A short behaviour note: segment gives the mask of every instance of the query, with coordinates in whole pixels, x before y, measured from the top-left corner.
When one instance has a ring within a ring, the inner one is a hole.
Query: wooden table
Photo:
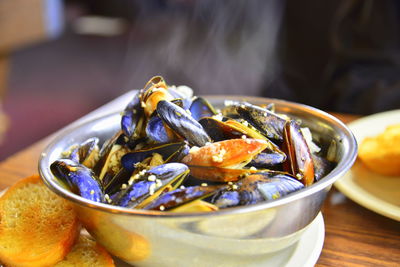
[[[346,197],[341,193],[333,188],[329,194],[323,207],[322,212],[324,217],[326,233],[323,249],[316,266],[332,266],[336,267],[343,266],[400,266],[400,222],[386,218],[360,206]],[[47,143],[47,138],[37,143],[12,156],[0,164],[0,190],[5,188],[11,185],[21,178],[37,172],[37,163],[39,155],[41,151]],[[357,116],[334,114],[338,118],[347,123],[357,118]]]

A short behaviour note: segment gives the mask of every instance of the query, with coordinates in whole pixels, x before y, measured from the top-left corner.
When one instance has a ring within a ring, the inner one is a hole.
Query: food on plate
[[[390,176],[400,176],[400,124],[395,124],[387,127],[383,132],[376,136],[372,137],[368,137],[364,139],[361,143],[359,147],[359,157],[364,164],[371,170],[377,173]]]
[[[329,173],[335,165],[334,158],[329,160],[327,156],[335,150],[335,141],[330,144],[315,141],[312,133],[299,119],[275,112],[274,103],[258,106],[244,101],[240,102],[226,100],[223,107],[215,107],[205,98],[194,96],[192,91],[187,87],[168,86],[162,77],[156,75],[134,97],[121,114],[121,128],[109,140],[102,142],[95,136],[81,143],[77,143],[62,153],[50,166],[53,175],[69,187],[71,191],[91,201],[135,209],[182,212],[213,211],[224,208],[253,204],[276,199],[311,185]]]
[[[71,248],[79,234],[80,226],[78,219],[72,206],[68,201],[59,197],[49,190],[42,182],[38,174],[21,180],[7,190],[7,191],[0,199],[0,261],[7,266],[51,266],[64,258]]]
[[[55,195],[45,186],[38,175],[34,175],[21,180],[11,187],[7,191],[0,199],[0,262],[10,266],[56,266],[60,267],[77,266],[89,266],[110,267],[115,266],[111,257],[108,252],[89,237],[84,235],[80,235],[80,224],[71,203]]]
[[[115,266],[112,258],[106,250],[89,237],[84,235],[80,235],[78,242],[73,246],[71,250],[63,260],[57,263],[54,267],[73,267],[77,266],[82,267],[90,267],[94,266],[101,267],[111,267]]]

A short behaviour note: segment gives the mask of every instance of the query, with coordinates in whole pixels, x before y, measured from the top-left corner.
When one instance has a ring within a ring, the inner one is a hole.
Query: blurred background
[[[358,114],[368,114],[400,107],[399,30],[400,2],[395,0],[285,0],[219,1],[209,0],[29,0],[0,1],[0,111],[0,160],[40,139],[129,90],[142,87],[153,75],[162,75],[169,84],[188,85],[199,95],[211,94],[252,95],[281,98],[311,105],[325,110]]]

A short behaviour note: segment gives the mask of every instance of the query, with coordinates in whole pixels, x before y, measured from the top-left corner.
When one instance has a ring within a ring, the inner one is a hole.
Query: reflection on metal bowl
[[[215,258],[224,257],[227,265],[234,266],[235,259],[248,257],[249,263],[254,258],[283,249],[295,243],[307,227],[319,213],[324,200],[333,183],[349,169],[355,160],[357,152],[357,144],[352,134],[345,125],[325,112],[300,104],[273,99],[233,96],[213,96],[208,98],[212,104],[222,106],[225,99],[236,100],[245,100],[254,104],[275,103],[276,111],[302,120],[303,125],[307,126],[318,137],[320,142],[328,144],[334,139],[338,145],[335,157],[337,165],[327,176],[308,187],[276,200],[253,205],[223,209],[215,212],[201,213],[176,213],[130,209],[92,202],[68,191],[52,175],[49,167],[52,162],[60,157],[61,153],[73,144],[81,142],[96,135],[102,142],[115,133],[120,125],[120,113],[114,113],[77,126],[70,127],[60,132],[49,146],[43,151],[39,164],[39,170],[42,178],[48,187],[59,195],[74,203],[82,222],[93,237],[113,254],[137,266],[189,266],[200,265]]]

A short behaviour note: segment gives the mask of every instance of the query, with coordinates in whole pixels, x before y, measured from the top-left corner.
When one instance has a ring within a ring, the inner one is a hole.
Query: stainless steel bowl
[[[324,200],[333,183],[345,173],[353,164],[357,153],[357,144],[353,135],[344,124],[329,114],[308,106],[280,100],[250,97],[213,96],[207,98],[215,105],[222,106],[225,99],[236,100],[246,100],[254,104],[275,103],[277,111],[302,120],[303,124],[307,126],[326,144],[335,139],[338,146],[336,156],[337,166],[324,178],[311,186],[276,200],[259,204],[225,209],[210,213],[190,213],[182,214],[153,211],[136,210],[96,203],[85,199],[65,189],[51,173],[49,167],[69,146],[83,141],[90,137],[97,136],[103,141],[113,135],[120,126],[120,113],[114,113],[77,126],[68,127],[60,132],[42,154],[39,163],[39,172],[46,185],[53,191],[74,204],[83,224],[93,237],[116,256],[136,266],[202,266],[207,262],[222,263],[228,266],[243,266],[247,261],[253,263],[264,256],[290,246],[298,240],[303,232],[319,213]]]

